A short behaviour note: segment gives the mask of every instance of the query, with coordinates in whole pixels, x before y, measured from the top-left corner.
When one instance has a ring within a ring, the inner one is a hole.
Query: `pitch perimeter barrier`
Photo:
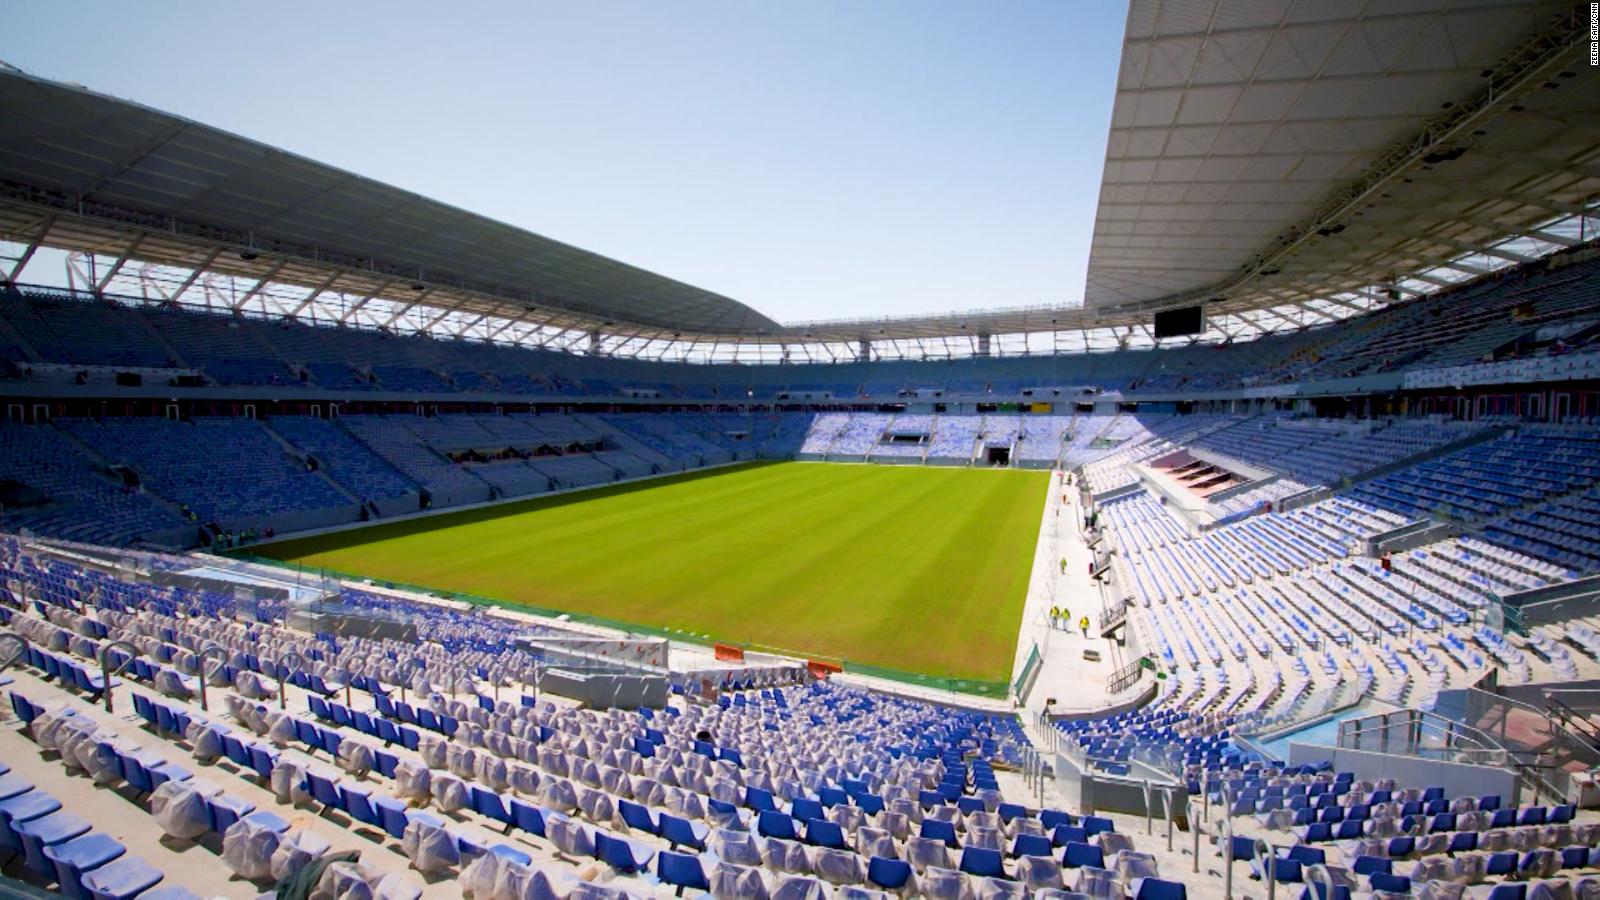
[[[761,652],[790,657],[805,662],[824,660],[841,668],[843,672],[884,679],[925,688],[1003,699],[1010,695],[1011,683],[1006,680],[988,680],[918,673],[866,664],[844,659],[819,657],[815,654],[751,642],[720,642],[709,634],[674,628],[647,625],[531,604],[369,576],[321,567],[310,567],[282,560],[257,556],[241,550],[212,551],[221,556],[266,567],[297,573],[303,577],[333,579],[358,583],[370,581],[373,585],[467,603],[479,607],[490,607],[529,614],[553,620],[547,627],[560,628],[563,621],[691,643],[715,649],[720,644],[746,652]]]

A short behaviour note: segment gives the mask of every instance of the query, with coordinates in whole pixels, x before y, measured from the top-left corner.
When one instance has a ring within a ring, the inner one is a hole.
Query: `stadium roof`
[[[737,301],[303,157],[139,104],[0,67],[0,180],[7,200],[55,217],[52,244],[102,252],[131,244],[136,259],[193,266],[226,247],[209,265],[247,276],[272,272],[273,280],[320,284],[332,269],[343,270],[346,291],[401,282],[429,291],[431,305],[460,304],[461,308],[523,312],[532,306],[601,323],[620,322],[693,332],[736,335],[778,329],[777,324]],[[26,231],[28,211],[7,208],[6,231]]]
[[[39,244],[86,253],[89,286],[152,294],[154,300],[228,306],[240,312],[640,358],[765,362],[1068,352],[1150,345],[1152,311],[1204,301],[1208,306],[1206,341],[1238,340],[1331,322],[1594,239],[1593,220],[1600,210],[1600,69],[1587,65],[1588,7],[1545,0],[1132,0],[1083,305],[993,309],[882,319],[778,324],[739,302],[200,124],[102,94],[0,68],[0,238],[27,247],[9,268],[14,276]]]
[[[1400,279],[1419,268],[1442,264],[1594,200],[1600,190],[1600,75],[1586,60],[1588,12],[1569,2],[1415,0],[1375,3],[1334,0],[1132,0],[1091,254],[1085,304],[1098,310],[1142,309],[1215,299],[1219,310],[1251,309]]]

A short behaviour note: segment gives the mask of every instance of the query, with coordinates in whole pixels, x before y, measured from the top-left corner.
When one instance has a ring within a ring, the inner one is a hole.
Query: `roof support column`
[[[869,363],[872,359],[872,342],[868,339],[863,338],[858,341],[856,361],[862,363]]]

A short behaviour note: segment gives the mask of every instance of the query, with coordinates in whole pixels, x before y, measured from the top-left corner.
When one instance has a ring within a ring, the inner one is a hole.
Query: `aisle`
[[[1055,713],[1097,710],[1106,704],[1105,682],[1122,664],[1124,653],[1115,641],[1093,637],[1102,606],[1101,587],[1088,576],[1091,554],[1082,540],[1082,515],[1076,488],[1063,488],[1058,471],[1050,479],[1032,577],[1022,619],[1012,677],[1018,676],[1035,644],[1044,658],[1036,682],[1029,696],[1024,719],[1028,724],[1049,698],[1055,698]],[[1063,607],[1070,613],[1070,629],[1051,629],[1048,614],[1053,606]],[[1077,628],[1077,620],[1086,615],[1091,619],[1090,637],[1085,638]],[[1098,650],[1101,658],[1096,662],[1082,658],[1086,649]],[[1064,573],[1060,560],[1067,560]]]

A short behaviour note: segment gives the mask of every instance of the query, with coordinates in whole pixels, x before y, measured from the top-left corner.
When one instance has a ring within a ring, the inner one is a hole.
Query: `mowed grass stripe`
[[[930,675],[997,680],[1008,678],[1049,478],[1048,473],[940,468],[784,463],[748,465],[333,534],[262,547],[264,555],[311,566],[658,627],[678,628],[723,640],[756,643]]]

